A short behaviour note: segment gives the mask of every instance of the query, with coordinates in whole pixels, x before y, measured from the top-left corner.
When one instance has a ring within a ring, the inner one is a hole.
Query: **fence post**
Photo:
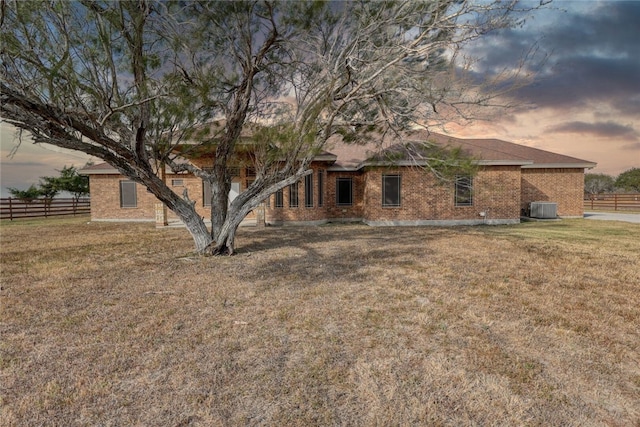
[[[618,197],[617,193],[615,194],[614,195],[614,210],[617,211],[618,209],[617,210],[618,204]]]
[[[14,220],[13,219],[12,213],[12,198],[10,197],[8,198],[9,202],[9,211],[10,221]]]

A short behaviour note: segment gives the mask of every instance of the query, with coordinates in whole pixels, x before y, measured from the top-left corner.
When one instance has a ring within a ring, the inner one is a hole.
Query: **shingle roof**
[[[407,135],[403,139],[393,138],[381,142],[372,137],[369,143],[345,143],[340,135],[333,135],[327,142],[325,149],[316,160],[335,161],[331,166],[331,170],[357,170],[367,165],[369,161],[376,157],[383,157],[383,153],[393,150],[397,154],[403,142],[432,142],[444,148],[459,148],[485,165],[519,165],[524,168],[590,168],[595,167],[596,163],[556,153],[497,139],[464,139],[427,131],[417,131]],[[84,174],[101,174],[118,173],[116,169],[106,163],[102,163],[83,168],[80,172]],[[401,158],[393,156],[401,162]]]
[[[403,137],[403,141],[399,138],[395,138],[382,144],[375,142],[364,144],[346,144],[337,139],[329,143],[327,149],[338,156],[334,168],[339,169],[357,169],[367,164],[367,160],[391,150],[397,153],[402,142],[432,142],[444,148],[460,148],[468,155],[478,159],[480,164],[506,164],[519,165],[525,168],[540,168],[544,167],[557,168],[590,168],[595,167],[596,163],[556,153],[497,139],[463,139],[424,130],[411,133]]]

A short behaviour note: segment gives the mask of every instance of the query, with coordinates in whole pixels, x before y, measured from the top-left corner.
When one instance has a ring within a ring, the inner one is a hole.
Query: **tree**
[[[584,186],[585,192],[591,195],[599,194],[609,192],[615,191],[615,180],[612,176],[604,174],[586,173],[584,179]]]
[[[10,187],[7,188],[11,195],[16,198],[26,202],[30,202],[38,198],[42,195],[40,189],[33,184],[26,190],[20,190],[16,188]]]
[[[53,177],[54,186],[60,191],[65,191],[72,194],[76,201],[82,197],[87,196],[90,192],[88,178],[79,174],[77,168],[72,165],[68,167],[65,165],[62,169],[58,171],[61,174],[57,177]],[[51,179],[47,177],[46,179]]]
[[[615,186],[623,189],[626,191],[640,192],[640,168],[632,168],[620,174],[615,181]]]
[[[74,166],[64,166],[62,170],[59,170],[60,176],[47,176],[41,177],[38,185],[33,184],[26,190],[21,190],[9,187],[8,190],[13,196],[22,200],[26,200],[31,201],[42,196],[48,203],[59,193],[65,191],[71,193],[76,201],[81,197],[89,194],[89,185],[87,177],[80,175]]]
[[[32,134],[35,143],[47,143],[83,152],[107,161],[124,175],[146,187],[185,223],[199,253],[233,253],[236,229],[246,214],[271,194],[309,174],[308,165],[332,134],[339,133],[350,142],[374,132],[381,140],[417,125],[433,125],[452,117],[469,118],[470,107],[495,105],[496,98],[514,82],[512,74],[502,74],[491,84],[461,75],[461,48],[489,31],[515,25],[522,11],[515,2],[494,1],[482,2],[453,0],[410,2],[374,1],[348,2],[205,1],[175,2],[144,0],[115,2],[82,0],[75,2],[9,0],[3,3],[2,32],[1,112],[4,120]],[[159,176],[166,164],[174,171],[189,171],[211,184],[211,228],[210,232],[187,196],[174,193]],[[228,205],[232,171],[248,148],[239,142],[243,131],[250,128],[253,135],[249,156],[257,175],[250,187]],[[406,141],[413,159],[435,172],[454,161],[431,156],[434,150]],[[213,153],[210,168],[204,168],[184,160],[203,153]],[[220,119],[219,126],[204,125]]]
[[[52,201],[59,192],[59,190],[54,178],[46,177],[41,177],[38,190],[42,198],[44,198],[46,207],[50,206]]]

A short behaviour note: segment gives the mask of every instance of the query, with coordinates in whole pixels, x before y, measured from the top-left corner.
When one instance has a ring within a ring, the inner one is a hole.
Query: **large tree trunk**
[[[227,211],[226,218],[215,237],[215,242],[212,246],[211,253],[214,255],[227,254],[232,256],[235,252],[235,235],[240,224],[250,211],[256,208],[267,197],[273,193],[297,181],[303,177],[313,172],[310,170],[300,169],[293,175],[272,185],[263,187],[262,191],[254,189],[252,193],[246,192],[241,194],[232,202]]]
[[[210,252],[213,240],[202,218],[197,212],[195,208],[195,202],[183,199],[175,193],[156,175],[151,170],[143,167],[139,172],[140,179],[142,184],[172,211],[173,211],[184,224],[191,235],[194,241],[196,252],[200,254],[206,254]]]
[[[211,235],[212,239],[216,241],[218,240],[218,236],[227,218],[228,210],[229,193],[231,188],[231,180],[228,176],[225,165],[217,165],[214,168],[211,189]]]
[[[190,233],[194,241],[196,252],[200,254],[205,254],[209,253],[213,241],[210,233],[201,217],[200,217],[192,206],[184,207],[186,206],[175,206],[174,208],[170,208],[181,220],[185,225],[187,229]]]

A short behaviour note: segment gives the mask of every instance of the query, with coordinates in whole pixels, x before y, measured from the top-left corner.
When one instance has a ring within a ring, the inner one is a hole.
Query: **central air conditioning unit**
[[[529,213],[530,217],[534,218],[543,219],[553,219],[557,218],[557,203],[553,202],[531,202],[529,206]]]

